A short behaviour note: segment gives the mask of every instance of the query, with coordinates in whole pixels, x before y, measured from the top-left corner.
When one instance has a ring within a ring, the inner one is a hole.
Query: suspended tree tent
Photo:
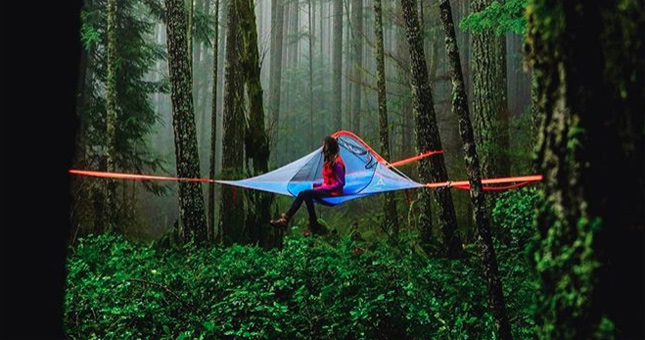
[[[328,205],[336,205],[347,201],[388,191],[425,187],[425,185],[415,182],[397,169],[391,166],[367,144],[351,132],[345,131],[339,131],[332,135],[337,139],[340,151],[339,153],[345,165],[346,170],[345,185],[342,196],[328,197],[317,203]],[[231,181],[227,180],[217,180],[221,183],[296,197],[300,191],[312,188],[313,183],[322,181],[323,153],[321,147],[309,154],[295,161],[268,173],[247,179]]]
[[[346,131],[339,131],[331,135],[337,139],[341,156],[346,168],[345,186],[343,190],[343,195],[325,198],[316,203],[333,206],[351,200],[389,191],[427,187],[432,188],[453,187],[466,190],[470,188],[468,181],[428,183],[424,184],[416,182],[394,167],[412,162],[422,158],[442,153],[442,150],[432,150],[399,162],[390,163],[373,150],[370,146],[353,133]],[[312,188],[314,182],[322,181],[323,154],[322,146],[306,156],[275,170],[258,176],[240,180],[219,180],[204,178],[183,178],[121,173],[115,173],[72,169],[69,173],[84,176],[139,180],[187,181],[208,182],[214,182],[275,193],[290,196],[297,196],[299,192]],[[489,191],[507,190],[542,180],[542,175],[482,179],[483,189]],[[505,183],[513,183],[505,186],[498,186]]]

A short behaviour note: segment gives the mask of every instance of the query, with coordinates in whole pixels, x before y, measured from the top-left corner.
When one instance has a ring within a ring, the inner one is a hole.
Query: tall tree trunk
[[[72,161],[73,168],[83,169],[88,167],[87,151],[88,147],[87,139],[88,129],[86,109],[89,95],[92,88],[93,79],[94,47],[87,49],[82,47],[79,65],[79,75],[78,80],[76,109],[79,125],[76,132],[75,141],[75,150],[74,157]],[[91,230],[96,234],[100,234],[104,228],[101,220],[101,216],[96,216],[94,221],[89,220],[88,215],[85,211],[90,211],[90,205],[91,201],[90,194],[91,187],[85,179],[81,177],[76,177],[71,179],[71,191],[76,193],[71,210],[71,219],[73,231],[71,235],[72,239],[70,241],[73,245],[78,230],[83,226],[91,226]],[[84,5],[87,9],[92,5],[92,1],[86,1]]]
[[[325,55],[323,49],[323,36],[324,38],[323,32],[324,14],[323,7],[324,1],[320,0],[320,9],[319,7],[320,12],[319,14],[320,20],[319,31],[319,35],[320,45],[319,43],[320,50],[320,54],[321,66],[324,66],[324,57]]]
[[[106,121],[107,129],[106,133],[107,151],[107,172],[115,172],[117,152],[116,147],[116,128],[118,123],[117,110],[117,94],[116,83],[117,65],[116,44],[117,7],[116,0],[107,0],[107,68],[106,91],[107,118]],[[116,191],[117,185],[116,181],[108,179],[107,186],[106,207],[104,211],[107,217],[103,220],[113,227],[116,222]]]
[[[194,0],[187,0],[187,9],[188,7],[187,16],[186,36],[187,44],[187,48],[188,54],[187,56],[189,65],[191,80],[192,85],[193,69],[193,36]]]
[[[509,114],[507,101],[506,78],[506,42],[504,37],[498,37],[492,28],[479,33],[473,33],[472,44],[473,106],[473,114],[476,128],[475,133],[476,140],[482,160],[483,175],[489,178],[510,175],[510,163],[507,151],[509,147]],[[481,11],[491,4],[494,0],[472,0],[471,5],[473,13]]]
[[[213,64],[212,83],[211,122],[210,153],[210,165],[209,178],[213,179],[215,178],[216,156],[217,142],[216,144],[217,128],[217,94],[218,69],[219,33],[219,12],[220,2],[219,0],[215,0],[214,28],[213,51]],[[208,218],[208,225],[209,239],[213,239],[215,235],[215,183],[209,183]]]
[[[460,137],[463,143],[464,158],[470,186],[470,196],[473,209],[474,219],[480,239],[480,245],[485,277],[488,284],[490,306],[492,310],[499,339],[512,339],[511,326],[507,315],[502,286],[495,252],[492,241],[490,221],[486,206],[485,198],[481,181],[481,171],[478,156],[475,145],[473,129],[471,123],[466,90],[462,72],[459,52],[456,40],[451,7],[449,0],[440,0],[440,14],[444,29],[446,54],[449,64],[449,70],[452,83],[452,112],[458,117]]]
[[[309,72],[309,126],[309,130],[308,137],[309,135],[308,146],[310,148],[315,148],[313,140],[314,132],[314,107],[313,100],[314,102],[313,89],[313,64],[314,54],[313,50],[314,44],[314,31],[315,31],[313,14],[314,12],[313,1],[309,0],[308,12],[309,16]]]
[[[390,159],[389,132],[388,115],[387,111],[386,84],[383,31],[382,16],[382,7],[381,0],[374,0],[375,25],[376,47],[377,77],[379,115],[380,139],[381,146],[380,150],[383,157],[388,160]],[[399,225],[398,220],[394,193],[390,192],[385,194],[384,207],[385,222],[386,230],[391,230],[395,238],[398,238]]]
[[[344,44],[346,50],[344,54],[344,61],[343,63],[345,71],[344,70],[343,85],[344,107],[345,129],[351,130],[353,126],[352,121],[352,111],[351,100],[352,88],[350,80],[353,71],[352,56],[352,40],[351,38],[352,28],[350,24],[350,18],[349,8],[346,8],[345,30]]]
[[[243,73],[249,111],[248,120],[245,136],[245,151],[247,160],[252,160],[253,173],[257,175],[268,172],[268,163],[270,152],[268,137],[265,127],[265,120],[263,100],[263,90],[261,84],[261,77],[260,58],[258,50],[258,43],[254,0],[234,0],[238,11],[242,50],[240,56],[240,66]],[[268,224],[270,217],[270,208],[273,195],[268,193],[256,191],[249,193],[249,197],[253,202],[253,209],[249,212],[246,235],[251,243],[263,243],[267,240],[265,233],[272,228]]]
[[[289,34],[290,34],[290,42],[288,47],[289,51],[289,66],[297,70],[299,55],[299,44],[300,40],[299,33],[299,25],[300,13],[299,0],[295,0],[291,2],[290,24],[291,26]]]
[[[183,0],[165,0],[168,50],[168,62],[170,74],[172,108],[177,170],[178,177],[184,177],[193,178],[200,177],[200,166],[194,113],[193,108],[192,91],[186,35],[186,21],[185,9]],[[180,218],[183,224],[181,229],[184,239],[193,239],[197,242],[202,242],[207,239],[207,235],[203,196],[200,183],[194,182],[180,182],[178,195]]]
[[[280,125],[281,84],[282,76],[283,46],[284,20],[284,0],[272,0],[271,21],[271,47],[270,70],[269,100],[270,126],[271,133],[270,138],[275,149],[278,129]]]
[[[352,48],[352,81],[351,86],[352,90],[351,111],[351,129],[356,133],[360,133],[361,117],[361,99],[362,81],[363,51],[363,0],[352,0],[351,18],[352,36],[352,40],[351,44]]]
[[[643,324],[645,317],[644,238],[645,204],[645,141],[643,133],[645,125],[645,41],[645,5],[643,1],[601,2],[577,1],[558,2],[533,0],[529,2],[528,35],[526,48],[535,77],[538,108],[541,122],[537,151],[537,168],[545,177],[544,191],[540,196],[537,221],[538,239],[532,257],[541,281],[541,286],[537,298],[537,330],[539,338],[566,339],[645,339]]]
[[[325,21],[324,2],[323,0],[319,0],[320,5],[319,10],[319,18],[320,23],[319,28],[319,71],[318,71],[320,82],[320,89],[317,101],[317,104],[319,108],[323,109],[323,116],[320,118],[326,122],[330,122],[332,118],[330,115],[330,110],[328,109],[330,105],[328,93],[325,89],[327,88],[328,75],[325,71],[325,60],[326,56],[324,52],[324,46],[325,35],[323,29],[323,25]],[[324,136],[329,134],[330,127],[328,123],[326,124],[320,124],[318,130],[319,131],[318,136]]]
[[[225,59],[227,30],[228,7],[229,8],[228,2],[231,0],[221,0],[220,9],[221,13],[220,18],[220,23],[218,61],[218,74],[223,75],[218,78],[218,119],[219,135],[217,143],[219,149],[223,150],[223,113],[224,99],[223,101],[224,93],[224,73]],[[220,152],[216,159],[216,171],[220,171],[222,168],[222,153]],[[216,188],[216,197],[220,190],[218,185]]]
[[[437,125],[433,100],[423,48],[423,44],[420,34],[415,0],[401,0],[401,4],[405,25],[411,60],[411,82],[413,98],[413,105],[416,127],[416,136],[417,152],[421,153],[433,150],[441,150],[442,146]],[[434,191],[434,196],[438,204],[441,228],[444,237],[445,251],[449,257],[459,257],[463,248],[460,239],[456,233],[457,222],[450,189],[439,189]],[[423,159],[418,162],[418,169],[420,177],[423,182],[442,182],[448,180],[443,155],[439,155]],[[428,190],[422,190],[420,195],[421,215],[419,223],[423,232],[428,236],[431,225],[429,213],[431,208]]]
[[[402,11],[400,1],[396,1],[396,15],[402,26],[395,26],[396,46],[396,52],[395,54],[401,65],[397,65],[397,81],[401,84],[406,84],[405,87],[399,86],[399,91],[400,95],[399,102],[401,120],[400,121],[401,148],[400,153],[405,156],[411,156],[412,152],[413,125],[414,125],[413,119],[412,106],[407,104],[411,101],[408,84],[410,83],[409,71],[400,66],[410,64],[410,57],[409,50],[405,35],[405,28],[402,19]]]
[[[209,111],[206,104],[209,94],[209,84],[208,61],[209,57],[208,48],[202,43],[197,43],[194,49],[198,67],[196,72],[197,76],[193,82],[195,105],[195,112],[199,114],[202,131],[201,136],[198,126],[198,144],[200,152],[200,159],[209,159],[209,135],[207,132]],[[210,0],[203,0],[196,3],[206,15],[210,12]],[[201,166],[203,174],[209,171],[209,166],[206,162],[202,162]]]
[[[222,177],[227,178],[241,178],[244,164],[244,133],[245,119],[243,110],[244,104],[243,97],[242,64],[239,59],[240,52],[241,36],[238,20],[237,0],[229,0],[228,9],[226,48],[226,59],[224,69],[223,138],[222,161]],[[242,240],[242,228],[245,224],[244,197],[244,192],[234,187],[224,186],[222,190],[220,213],[220,241],[228,245]]]
[[[284,31],[285,27],[284,22],[284,12],[285,0],[272,0],[271,19],[271,45],[269,99],[269,134],[270,148],[274,150],[281,150],[277,142],[280,123],[281,95],[282,81],[282,71],[284,55]],[[274,230],[273,245],[280,245],[283,233],[279,230]],[[275,159],[277,152],[273,154]]]
[[[342,66],[343,18],[343,0],[333,0],[333,36],[332,40],[333,44],[332,69],[332,94],[331,99],[333,124],[335,130],[342,130],[342,124]]]

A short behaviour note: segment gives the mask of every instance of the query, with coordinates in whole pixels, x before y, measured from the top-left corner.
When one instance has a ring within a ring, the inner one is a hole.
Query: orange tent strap
[[[507,177],[487,179],[482,179],[482,185],[491,184],[514,183],[517,182],[534,182],[543,180],[543,175],[533,175],[529,176]],[[448,181],[444,182],[428,183],[427,182],[426,187],[432,188],[436,188],[448,186],[451,186],[459,188],[469,187],[469,181],[461,181],[453,182]]]
[[[502,191],[524,186],[533,182],[534,181],[526,181],[522,182],[505,186],[484,186],[481,188],[485,191]],[[454,185],[453,187],[460,189],[468,190],[470,189],[470,185]]]
[[[332,137],[337,138],[335,137],[346,135],[344,136],[349,136],[355,139],[363,145],[370,153],[376,157],[378,162],[385,164],[388,168],[393,167],[399,166],[410,163],[423,158],[436,154],[440,154],[444,151],[440,150],[432,151],[428,151],[422,154],[401,160],[391,163],[386,160],[373,149],[369,145],[356,135],[349,131],[344,130],[340,130],[332,134]]]
[[[389,167],[387,168],[401,166],[421,159],[435,154],[440,154],[444,152],[442,150],[438,150],[436,151],[428,151],[422,154],[408,158],[390,163],[385,167]]]
[[[203,182],[214,182],[216,181],[211,179],[205,178],[185,178],[175,177],[157,176],[134,174],[111,172],[91,171],[70,169],[69,172],[71,174],[87,176],[95,177],[110,178],[124,179],[139,180],[150,180],[173,181]]]

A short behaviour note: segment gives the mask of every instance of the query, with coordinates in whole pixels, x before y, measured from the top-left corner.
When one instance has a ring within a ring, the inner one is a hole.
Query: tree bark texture
[[[414,115],[416,126],[416,143],[418,153],[442,149],[436,118],[423,48],[423,43],[420,33],[415,0],[400,0],[406,29],[406,36],[409,48],[411,60],[411,81]],[[434,196],[438,204],[441,228],[443,234],[446,253],[450,257],[459,257],[463,249],[460,237],[456,234],[457,222],[450,189],[436,189]],[[443,155],[439,155],[422,159],[418,163],[418,169],[421,181],[425,183],[430,182],[448,181]],[[430,196],[427,190],[421,190],[419,201],[421,208],[421,214],[419,222],[424,238],[428,238],[430,234],[431,223],[430,216]]]
[[[526,48],[535,78],[538,109],[541,122],[537,150],[537,168],[545,176],[545,184],[538,208],[537,226],[538,236],[532,257],[542,283],[537,299],[537,329],[539,338],[578,339],[614,338],[627,339],[644,338],[645,301],[643,270],[644,266],[645,184],[645,140],[643,134],[645,123],[645,39],[642,34],[645,29],[644,1],[605,2],[532,0],[529,4],[528,31]]]
[[[386,94],[386,78],[385,71],[384,48],[382,13],[382,5],[381,0],[374,0],[375,25],[376,47],[377,79],[379,118],[380,146],[381,156],[388,160],[390,159],[389,130]],[[391,192],[385,193],[384,206],[384,222],[387,229],[391,231],[394,237],[398,238],[399,225],[396,207],[395,194]]]
[[[215,178],[217,139],[217,105],[218,73],[219,31],[219,12],[220,2],[219,0],[215,0],[215,12],[214,17],[215,29],[213,37],[213,61],[211,111],[211,125],[210,148],[210,163],[209,178],[213,179]],[[208,230],[211,240],[215,235],[215,183],[209,183],[208,218]]]
[[[278,129],[280,125],[281,84],[282,78],[283,43],[284,23],[284,0],[272,0],[271,21],[271,43],[270,74],[269,97],[270,128],[271,132],[270,137],[273,145],[275,146]]]
[[[265,125],[265,119],[263,101],[263,91],[261,83],[261,77],[260,58],[258,50],[258,42],[256,20],[253,0],[234,0],[237,7],[242,50],[239,57],[240,65],[243,75],[249,111],[248,116],[248,122],[245,133],[245,152],[247,160],[252,160],[252,174],[257,175],[268,172],[268,163],[270,154],[269,141]],[[254,191],[247,194],[252,203],[249,212],[246,231],[246,236],[249,242],[254,243],[258,242],[263,243],[267,240],[268,231],[272,229],[268,223],[271,217],[270,211],[273,195],[265,192]]]
[[[509,114],[507,101],[506,78],[506,42],[504,37],[498,37],[492,28],[479,33],[473,33],[471,49],[472,53],[471,63],[473,84],[473,116],[475,124],[475,136],[482,162],[483,175],[488,178],[506,176],[510,175],[510,163],[508,155],[509,141]],[[483,10],[493,2],[493,0],[472,0],[471,5],[472,12],[478,12]]]
[[[237,0],[229,0],[228,9],[226,48],[226,59],[224,69],[223,138],[222,161],[222,177],[227,178],[239,178],[243,177],[245,121],[244,113],[242,64],[239,58],[241,50],[241,31],[239,30]],[[231,186],[223,186],[222,191],[220,214],[220,241],[227,245],[242,241],[242,231],[245,224],[245,216],[243,191]]]
[[[187,22],[186,27],[187,55],[190,72],[191,80],[191,85],[193,76],[192,72],[193,70],[193,35],[194,1],[196,0],[187,0]]]
[[[168,60],[170,75],[173,124],[175,144],[177,172],[178,177],[196,178],[200,176],[200,168],[194,113],[193,109],[191,71],[188,64],[186,32],[186,20],[184,0],[165,0],[168,50]],[[185,239],[193,239],[197,242],[202,242],[207,239],[207,235],[203,195],[200,182],[180,182],[178,196],[180,218],[182,222],[182,234]]]
[[[282,87],[282,74],[284,55],[284,32],[285,28],[284,21],[285,0],[272,0],[271,17],[271,47],[270,68],[269,91],[269,101],[268,105],[269,113],[269,132],[268,136],[269,148],[276,150],[282,146],[277,144],[280,125],[280,118]],[[273,244],[277,245],[281,243],[282,232],[278,230],[274,230],[274,235]]]
[[[495,251],[493,246],[490,222],[481,181],[481,170],[474,140],[474,135],[470,117],[466,89],[463,77],[459,52],[456,39],[451,6],[449,0],[440,0],[440,15],[445,35],[445,42],[446,54],[449,64],[449,70],[452,83],[452,111],[458,117],[459,131],[463,144],[464,158],[470,186],[470,195],[475,223],[477,227],[484,272],[488,284],[489,294],[489,303],[494,317],[497,333],[499,339],[512,339],[511,327],[506,310],[505,301]]]
[[[116,172],[116,160],[117,154],[116,143],[117,134],[116,136],[117,118],[117,91],[116,87],[117,67],[116,43],[117,7],[116,0],[107,0],[107,67],[106,90],[107,119],[106,120],[107,129],[106,133],[107,153],[107,172]],[[116,195],[117,181],[109,179],[107,181],[106,208],[103,210],[107,217],[102,220],[111,228],[116,222]]]
[[[411,99],[409,89],[410,77],[409,70],[405,69],[404,65],[410,65],[410,59],[409,48],[406,40],[405,31],[405,25],[401,20],[401,26],[395,26],[396,46],[396,58],[400,63],[397,67],[397,81],[401,84],[406,84],[407,88],[399,88],[400,98],[399,97],[400,116],[400,123],[401,147],[400,152],[401,156],[410,157],[413,153],[413,134],[414,119],[411,105],[409,105]],[[402,10],[400,1],[396,1],[396,17],[402,19]]]

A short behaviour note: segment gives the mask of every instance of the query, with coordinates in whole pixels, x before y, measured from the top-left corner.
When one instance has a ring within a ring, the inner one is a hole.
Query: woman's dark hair
[[[339,148],[337,140],[333,137],[332,136],[328,136],[324,138],[323,143],[323,148],[324,162],[328,162],[332,165],[334,165],[335,160],[335,156],[339,153]]]

